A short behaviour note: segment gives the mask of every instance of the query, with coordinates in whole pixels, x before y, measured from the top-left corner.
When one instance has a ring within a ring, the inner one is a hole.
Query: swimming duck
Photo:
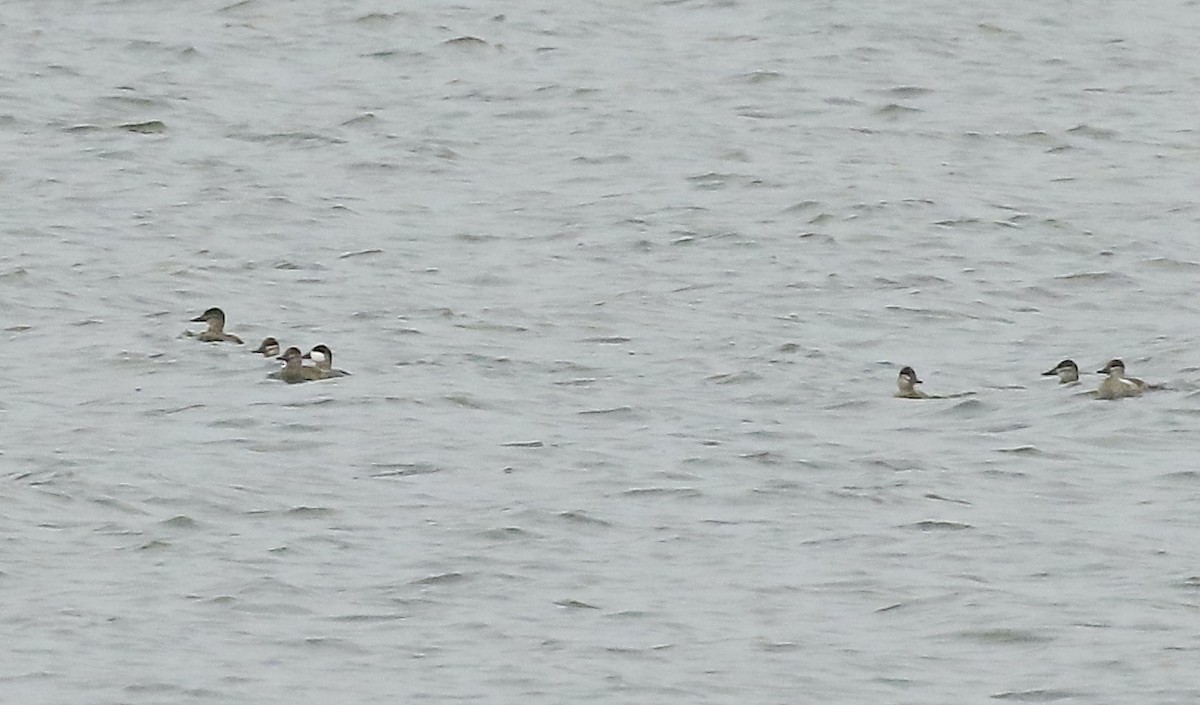
[[[225,333],[223,329],[225,322],[225,315],[221,309],[213,307],[207,310],[201,315],[191,320],[191,322],[207,322],[208,329],[198,334],[188,333],[189,336],[193,336],[204,342],[231,342],[239,344],[244,342],[235,335]]]
[[[1064,359],[1053,368],[1043,373],[1042,376],[1058,376],[1060,384],[1076,383],[1079,379],[1078,365],[1071,359]]]
[[[333,352],[323,343],[313,347],[311,351],[302,357],[313,360],[317,369],[320,370],[325,378],[348,376],[350,373],[332,367]]]
[[[256,354],[260,354],[266,357],[279,357],[282,348],[276,338],[272,337],[264,338],[259,347],[251,352]]]
[[[315,367],[303,365],[303,357],[299,349],[295,347],[289,347],[278,359],[285,362],[284,368],[268,376],[291,384],[323,379],[323,373]]]
[[[929,398],[929,395],[915,388],[915,384],[921,384],[922,382],[917,376],[913,368],[906,366],[900,370],[898,377],[898,390],[894,396],[898,398],[921,399]]]
[[[1114,399],[1141,395],[1147,387],[1145,381],[1135,378],[1128,378],[1124,377],[1125,365],[1121,359],[1113,359],[1102,369],[1097,372],[1108,375],[1097,390],[1096,395],[1098,399]]]

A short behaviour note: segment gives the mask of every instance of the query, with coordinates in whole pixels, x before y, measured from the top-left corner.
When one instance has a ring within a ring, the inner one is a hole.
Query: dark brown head
[[[1064,359],[1051,369],[1041,374],[1044,376],[1058,376],[1064,381],[1069,380],[1073,381],[1078,379],[1078,366],[1072,359]]]
[[[288,362],[295,360],[300,361],[303,357],[301,352],[298,348],[293,346],[286,349],[282,355],[276,359]]]
[[[271,337],[264,338],[259,347],[251,352],[268,357],[278,356],[280,353],[280,345],[276,338]]]
[[[221,309],[213,307],[207,310],[198,317],[191,319],[191,322],[206,322],[212,320],[216,320],[224,323],[225,319],[225,315]]]

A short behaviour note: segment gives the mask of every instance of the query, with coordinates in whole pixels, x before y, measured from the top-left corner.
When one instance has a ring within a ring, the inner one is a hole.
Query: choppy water
[[[569,2],[507,6],[341,2],[93,2],[6,3],[0,11],[1,285],[6,365],[0,377],[4,631],[0,700],[27,703],[299,702],[946,703],[982,702],[1193,703],[1200,699],[1200,475],[1194,458],[1200,409],[1197,278],[1197,3],[1055,3],[1008,8],[944,2]],[[1091,372],[1113,355],[1167,390],[1119,403],[1099,403],[1037,375],[1067,355]],[[266,334],[303,347],[327,342],[353,377],[293,387],[265,379],[273,364],[246,352]],[[212,346],[181,338],[189,318],[217,304],[250,347]],[[913,364],[932,393],[975,391],[971,397],[920,402],[891,399],[897,368]]]

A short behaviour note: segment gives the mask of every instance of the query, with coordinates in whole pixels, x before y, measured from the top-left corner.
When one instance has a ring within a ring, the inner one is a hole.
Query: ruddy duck
[[[268,376],[279,379],[291,384],[324,379],[322,372],[315,367],[303,365],[303,357],[299,349],[295,347],[289,347],[278,359],[285,362],[283,369]]]
[[[915,384],[921,384],[922,382],[917,376],[913,368],[906,366],[900,370],[898,377],[898,390],[894,396],[898,398],[921,399],[929,398],[929,395],[915,388]]]
[[[332,352],[326,345],[322,344],[316,346],[302,357],[313,360],[317,369],[320,370],[325,378],[348,376],[350,373],[332,367],[332,361],[333,357]]]
[[[1060,384],[1077,383],[1079,380],[1079,374],[1078,367],[1074,361],[1070,359],[1064,359],[1053,368],[1043,373],[1042,376],[1058,376]]]
[[[251,352],[256,354],[260,354],[266,357],[279,357],[282,348],[276,338],[272,337],[268,337],[263,339],[259,347]]]
[[[1098,399],[1114,399],[1141,395],[1147,386],[1143,380],[1124,377],[1125,365],[1120,359],[1113,359],[1102,369],[1097,372],[1108,375],[1097,390],[1096,395]]]
[[[208,329],[198,334],[188,333],[189,336],[193,336],[204,342],[231,342],[239,344],[244,342],[235,335],[225,333],[223,329],[225,322],[225,315],[220,308],[210,308],[201,315],[191,320],[191,322],[207,322]]]

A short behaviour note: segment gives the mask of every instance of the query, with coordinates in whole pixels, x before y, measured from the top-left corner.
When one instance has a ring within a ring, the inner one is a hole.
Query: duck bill
[[[190,322],[205,322],[207,319],[202,315],[195,318],[191,319],[190,318]]]

